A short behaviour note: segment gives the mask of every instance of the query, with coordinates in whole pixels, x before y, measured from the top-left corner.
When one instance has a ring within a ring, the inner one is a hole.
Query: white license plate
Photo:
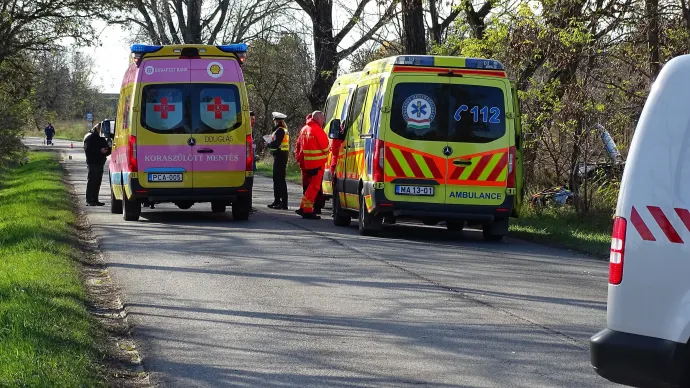
[[[434,196],[434,186],[416,186],[396,185],[395,190],[396,194],[401,195],[408,195],[429,196]]]
[[[149,173],[148,178],[149,182],[182,182],[184,176],[180,173],[166,173],[168,174],[162,173]]]

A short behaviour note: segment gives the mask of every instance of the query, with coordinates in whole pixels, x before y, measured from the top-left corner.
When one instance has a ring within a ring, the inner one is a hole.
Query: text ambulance
[[[182,209],[189,209],[194,203],[211,202],[212,212],[224,212],[227,205],[232,205],[233,219],[247,220],[250,212],[253,181],[253,154],[247,94],[241,68],[246,50],[246,44],[219,46],[193,45],[149,46],[136,44],[132,48],[132,61],[122,82],[110,167],[111,209],[112,213],[123,213],[125,220],[138,220],[142,206],[152,206],[157,203],[172,202]]]
[[[431,225],[444,220],[449,230],[461,230],[466,221],[482,225],[485,240],[500,240],[507,232],[510,215],[516,216],[522,197],[522,148],[519,110],[516,89],[507,78],[503,65],[495,60],[432,56],[398,56],[371,62],[346,89],[355,88],[350,99],[344,97],[346,91],[338,92],[338,104],[348,106],[333,108],[346,114],[344,121],[332,119],[328,128],[330,138],[344,141],[338,157],[333,192],[334,224],[343,226],[349,225],[352,217],[358,217],[360,234],[375,234],[380,230],[383,218],[413,217]],[[329,101],[326,110],[332,109]]]

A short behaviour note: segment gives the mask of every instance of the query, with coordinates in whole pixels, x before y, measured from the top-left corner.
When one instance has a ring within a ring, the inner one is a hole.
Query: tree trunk
[[[322,109],[326,100],[331,87],[337,78],[338,60],[337,42],[333,34],[333,25],[332,2],[329,0],[316,1],[313,24],[314,28],[313,32],[314,40],[315,66],[315,78],[309,94],[309,100],[313,110],[318,110]]]
[[[422,0],[402,0],[402,17],[404,36],[405,54],[422,55],[426,54],[426,45],[424,19],[422,3]]]
[[[659,74],[660,68],[659,37],[658,0],[646,0],[645,4],[647,17],[649,24],[647,30],[647,35],[649,55],[649,61],[650,71],[653,78],[652,81]]]
[[[201,31],[201,9],[203,0],[188,0],[187,17],[187,35],[185,38],[185,43],[190,44],[202,44]]]

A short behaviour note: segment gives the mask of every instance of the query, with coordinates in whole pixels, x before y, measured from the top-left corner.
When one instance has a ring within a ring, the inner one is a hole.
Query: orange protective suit
[[[322,127],[315,121],[312,118],[308,117],[306,125],[301,129],[296,148],[296,157],[298,164],[302,170],[308,176],[309,182],[308,186],[304,193],[300,207],[303,214],[312,214],[314,211],[314,203],[317,196],[320,191],[329,149],[329,141]]]

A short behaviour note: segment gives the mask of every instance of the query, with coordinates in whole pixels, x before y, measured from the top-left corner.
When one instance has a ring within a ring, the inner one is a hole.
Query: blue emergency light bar
[[[161,46],[147,45],[139,44],[135,44],[131,46],[131,52],[133,53],[140,54],[151,53],[159,51],[163,47]]]
[[[247,45],[244,43],[236,43],[238,44],[221,45],[216,47],[219,49],[224,52],[231,53],[243,53],[247,51]]]
[[[400,56],[396,58],[395,64],[400,65],[426,66],[434,66],[434,58],[431,56]]]
[[[448,57],[440,57],[441,63],[437,65],[435,62],[435,56],[430,56],[412,55],[410,56],[398,56],[395,61],[395,65],[422,66],[427,66],[431,67],[436,66],[445,67],[447,62]],[[465,60],[465,68],[471,69],[504,70],[504,66],[499,61],[487,59],[467,58]]]
[[[465,68],[479,69],[502,70],[504,70],[504,66],[499,61],[486,59],[466,58],[465,63]]]

